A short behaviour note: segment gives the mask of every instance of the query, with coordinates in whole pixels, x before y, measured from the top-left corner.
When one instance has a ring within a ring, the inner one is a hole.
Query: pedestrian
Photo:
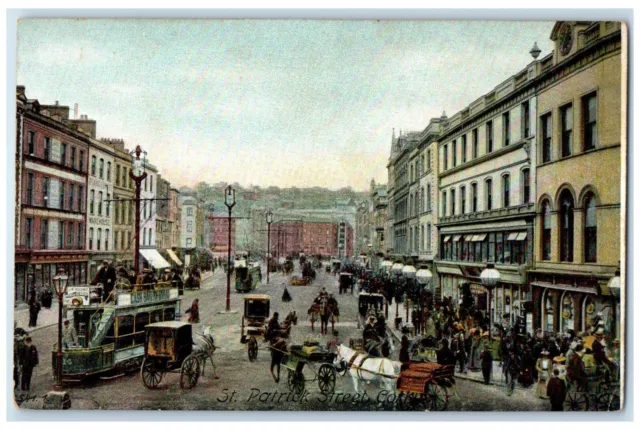
[[[193,323],[199,323],[199,300],[197,297],[192,303],[191,307],[186,310],[185,313],[190,314],[188,320],[188,322]]]
[[[482,372],[484,380],[485,385],[489,385],[491,377],[493,362],[493,356],[492,351],[490,345],[487,344],[484,348],[484,351],[480,355],[480,359],[482,368]]]
[[[454,365],[455,367],[456,362],[456,358],[454,354],[449,347],[449,343],[447,339],[442,339],[441,344],[441,348],[437,352],[437,363],[444,365]]]
[[[550,352],[545,349],[541,353],[541,357],[537,360],[536,364],[536,368],[538,373],[538,381],[536,385],[535,392],[535,396],[542,398],[546,398],[546,386],[548,382],[552,369],[552,360],[548,357],[550,357]]]
[[[30,384],[34,368],[39,364],[38,356],[38,352],[36,348],[32,343],[31,337],[27,336],[24,342],[24,346],[21,350],[20,356],[21,378],[21,389],[24,391],[30,391]]]
[[[41,309],[41,305],[36,298],[35,290],[32,290],[31,296],[29,300],[29,327],[37,327],[37,321],[38,315]]]
[[[401,346],[399,354],[399,362],[405,363],[410,361],[409,348],[410,344],[408,336],[409,330],[406,326],[402,328]]]
[[[458,324],[460,331],[455,335],[454,340],[452,344],[452,349],[454,352],[457,361],[459,365],[459,373],[467,373],[465,365],[466,363],[466,355],[465,346],[464,331],[461,329],[462,325]]]
[[[67,318],[64,322],[64,326],[62,332],[62,347],[67,350],[71,346],[75,346],[78,342],[77,333],[75,327],[71,325]]]
[[[288,302],[292,301],[292,298],[286,287],[285,285],[282,297],[282,302]]]
[[[333,338],[331,339],[327,342],[327,348],[329,351],[334,353],[337,352],[337,348],[341,343],[341,342],[339,338],[339,333],[337,330],[333,330],[332,335],[333,333]]]
[[[107,301],[115,285],[116,279],[117,278],[115,269],[108,260],[104,260],[100,268],[93,279],[90,285],[102,284],[102,298],[103,302]]]
[[[563,411],[563,406],[565,399],[567,391],[567,386],[565,381],[560,378],[560,371],[554,368],[552,377],[547,385],[547,389],[546,393],[549,398],[551,405],[551,411]]]

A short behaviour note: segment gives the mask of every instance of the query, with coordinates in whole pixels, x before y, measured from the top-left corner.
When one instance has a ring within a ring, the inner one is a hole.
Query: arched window
[[[451,215],[455,215],[456,213],[456,203],[455,205],[456,200],[455,189],[451,189],[450,193],[451,203]]]
[[[542,241],[541,245],[542,253],[542,260],[551,260],[551,210],[550,206],[549,201],[545,200],[542,205]]]
[[[510,175],[507,174],[502,176],[502,187],[503,207],[507,209],[510,205]]]
[[[111,162],[108,162],[107,165],[107,181],[110,181],[111,179]]]
[[[486,183],[486,205],[485,210],[487,210],[488,211],[492,209],[492,180],[487,178]]]
[[[564,190],[561,194],[560,199],[560,261],[573,262],[574,233],[574,201],[572,195],[568,190]]]
[[[98,215],[102,216],[102,209],[103,197],[103,193],[101,190],[98,194]]]
[[[543,301],[543,331],[550,333],[554,331],[553,322],[554,312],[553,299],[552,295],[549,290],[545,290],[545,298]]]
[[[596,263],[597,259],[597,224],[596,203],[594,194],[590,193],[585,197],[584,204],[585,215],[584,220],[584,262]]]
[[[104,159],[101,158],[100,160],[99,175],[100,179],[103,179],[104,173]]]

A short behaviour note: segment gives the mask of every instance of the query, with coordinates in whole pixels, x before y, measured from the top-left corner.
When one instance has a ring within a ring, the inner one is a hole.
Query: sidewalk
[[[28,327],[29,319],[29,308],[21,306],[14,308],[14,319],[16,326],[22,328],[30,333],[34,331],[54,325],[58,324],[58,305],[57,300],[54,300],[50,309],[42,308],[38,315],[36,327]]]

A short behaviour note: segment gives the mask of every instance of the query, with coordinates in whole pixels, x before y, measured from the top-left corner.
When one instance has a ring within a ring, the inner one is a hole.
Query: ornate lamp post
[[[380,268],[383,273],[387,274],[390,272],[393,265],[393,264],[389,259],[385,260],[381,263]]]
[[[432,273],[428,270],[427,266],[421,266],[415,275],[416,280],[421,287],[420,292],[421,301],[420,306],[420,322],[422,326],[425,320],[424,317],[425,306],[424,299],[424,295],[422,290],[431,287],[429,291],[430,291],[433,297],[434,290],[433,285],[430,285],[433,277]]]
[[[56,359],[56,365],[55,384],[52,392],[48,393],[45,400],[45,409],[68,409],[70,406],[70,400],[67,393],[63,392],[62,383],[62,363],[63,359],[62,346],[62,317],[63,299],[67,290],[68,282],[68,277],[63,268],[60,268],[57,275],[53,279],[54,287],[58,300],[58,337]]]
[[[147,174],[144,170],[146,162],[145,159],[140,159],[140,155],[144,154],[146,158],[146,152],[142,150],[139,144],[131,154],[134,157],[132,162],[133,166],[129,171],[129,176],[135,183],[135,216],[134,235],[135,241],[134,268],[137,276],[140,273],[139,268],[140,243],[139,239],[140,223],[140,205],[141,183],[146,179]]]
[[[225,197],[225,204],[228,209],[228,248],[227,271],[227,285],[226,302],[226,306],[225,310],[227,313],[231,313],[230,306],[230,294],[231,260],[230,261],[231,253],[231,220],[232,208],[236,205],[235,195],[235,191],[230,185],[226,188]]]
[[[483,286],[487,289],[488,293],[488,302],[489,324],[489,332],[491,337],[493,324],[492,311],[492,292],[493,288],[497,285],[500,280],[500,274],[499,272],[492,263],[489,263],[485,269],[481,272],[480,277]]]
[[[271,210],[270,210],[266,213],[267,233],[267,267],[267,284],[269,283],[270,261],[271,257],[270,238],[270,228],[271,224],[273,221],[273,214]]]
[[[399,278],[402,273],[402,270],[404,266],[401,262],[397,262],[392,265],[390,270],[392,274],[393,275],[394,275],[396,279],[395,278],[396,283],[399,283]],[[396,319],[398,318],[399,308],[399,304],[396,295]],[[397,285],[396,288],[398,287]]]

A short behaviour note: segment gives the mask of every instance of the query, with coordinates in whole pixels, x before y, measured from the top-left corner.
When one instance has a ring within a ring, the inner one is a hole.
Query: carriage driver
[[[374,351],[380,342],[376,325],[377,320],[374,316],[370,316],[365,327],[363,331],[363,341],[364,349],[370,354]]]
[[[274,312],[274,313],[273,317],[269,320],[267,329],[267,333],[266,333],[268,338],[267,340],[275,337],[279,335],[282,329],[282,328],[278,320],[279,316],[279,312]]]

